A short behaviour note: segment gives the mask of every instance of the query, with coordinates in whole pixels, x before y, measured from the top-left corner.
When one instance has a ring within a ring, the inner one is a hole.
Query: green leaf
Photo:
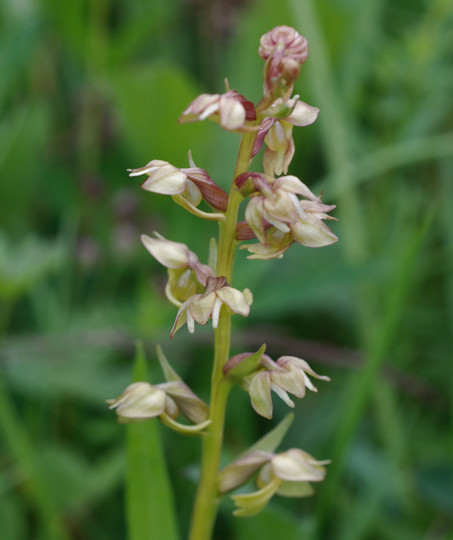
[[[247,453],[259,450],[274,452],[281,442],[285,436],[289,429],[294,419],[294,413],[289,413],[276,427],[264,436],[248,449]]]
[[[155,538],[163,538],[170,540],[174,540],[178,538],[172,492],[169,482],[160,434],[158,421],[154,419],[144,422],[127,425],[128,459],[127,486],[127,506],[128,540],[149,540]],[[147,381],[147,367],[142,343],[137,343],[137,350],[134,368],[134,381]]]

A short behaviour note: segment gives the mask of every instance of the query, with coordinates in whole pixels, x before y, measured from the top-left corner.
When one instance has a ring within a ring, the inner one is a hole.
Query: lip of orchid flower
[[[239,130],[245,127],[246,122],[252,122],[256,120],[256,113],[254,105],[243,96],[234,90],[231,90],[223,94],[202,94],[195,99],[183,112],[177,122],[184,123],[200,121],[210,118],[220,124],[222,128],[232,131]]]

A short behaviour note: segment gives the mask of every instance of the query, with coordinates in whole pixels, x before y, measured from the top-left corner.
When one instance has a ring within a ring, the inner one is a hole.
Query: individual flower
[[[224,304],[231,312],[239,314],[243,316],[248,316],[253,298],[249,289],[246,289],[242,292],[229,286],[224,277],[208,277],[206,289],[203,294],[196,294],[183,303],[178,312],[175,322],[170,334],[172,338],[176,331],[187,322],[187,326],[190,333],[194,333],[194,325],[195,321],[202,325],[206,324],[211,317],[213,328],[217,328],[221,309]]]
[[[231,131],[240,130],[245,127],[246,121],[250,122],[256,120],[256,113],[253,103],[249,101],[233,89],[223,94],[202,94],[195,99],[183,112],[179,119],[179,123],[185,123],[206,120],[204,119],[209,118],[218,123],[223,128]]]
[[[320,110],[300,101],[297,96],[285,102],[282,98],[277,99],[271,106],[262,113],[265,118],[260,126],[253,150],[253,155],[256,155],[265,141],[266,149],[264,154],[263,163],[265,173],[273,175],[286,174],[290,163],[294,155],[295,149],[292,133],[294,126],[304,127],[314,123]]]
[[[278,454],[261,450],[256,450],[245,454],[221,471],[219,475],[219,493],[225,493],[242,485],[250,479],[252,475],[259,471],[257,479],[258,490],[252,493],[231,496],[237,506],[234,515],[243,517],[258,514],[267,504],[274,494],[289,497],[305,497],[313,494],[313,489],[309,482],[319,482],[323,480],[326,472],[324,465],[328,464],[328,461],[318,461],[306,452],[298,449],[292,449]]]
[[[179,169],[165,161],[153,160],[143,167],[136,169],[129,169],[129,176],[138,176],[146,174],[148,177],[141,187],[147,191],[165,195],[171,195],[176,202],[194,214],[207,219],[224,219],[222,214],[202,212],[197,207],[203,199],[213,208],[222,212],[226,210],[228,195],[211,179],[206,171],[196,166],[189,152],[189,161],[190,167]]]
[[[308,57],[308,44],[306,38],[298,33],[295,29],[287,26],[278,26],[273,29],[261,37],[258,53],[266,62],[264,69],[264,95],[270,95],[276,97],[288,97],[291,93],[294,83],[300,72],[301,65],[305,62]]]
[[[194,294],[200,291],[202,286],[206,286],[208,277],[215,277],[214,271],[208,266],[199,262],[197,255],[191,251],[185,244],[171,241],[166,239],[157,233],[155,233],[155,238],[143,234],[140,238],[145,247],[155,259],[168,269],[169,280],[166,285],[165,292],[167,297],[171,302],[179,307],[189,298]]]
[[[271,391],[275,392],[288,406],[294,407],[294,403],[290,398],[288,393],[302,399],[305,395],[307,388],[314,392],[318,391],[308,376],[309,375],[320,380],[330,381],[329,377],[320,375],[313,371],[305,360],[292,356],[283,356],[274,362],[268,355],[262,354],[258,370],[242,379],[241,386],[249,393],[252,406],[258,414],[268,419],[272,418],[273,410]],[[231,365],[235,364],[234,357],[228,361]],[[248,355],[239,355],[242,362]],[[249,357],[253,353],[248,353]]]
[[[285,251],[295,242],[308,247],[322,247],[336,242],[337,238],[322,221],[336,219],[326,214],[336,206],[323,204],[320,198],[313,194],[309,188],[294,176],[284,176],[274,179],[268,176],[257,173],[245,173],[238,176],[235,180],[236,186],[242,191],[248,193],[252,192],[245,214],[246,224],[242,223],[238,224],[236,236],[238,240],[246,240],[255,237],[261,242],[257,245],[251,244],[240,247],[248,250],[252,254],[249,258],[269,259],[282,256]],[[305,197],[300,201],[297,196]]]
[[[158,417],[166,424],[178,431],[189,434],[199,432],[209,424],[208,417],[209,413],[207,405],[182,381],[172,381],[152,386],[146,382],[137,382],[129,385],[118,398],[107,400],[110,409],[115,409],[121,423],[140,421],[152,418]],[[195,425],[189,426],[175,422],[180,413],[190,420]]]

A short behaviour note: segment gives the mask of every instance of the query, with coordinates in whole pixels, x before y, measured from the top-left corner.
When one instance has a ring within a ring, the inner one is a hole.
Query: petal
[[[201,191],[195,183],[189,179],[187,179],[184,193],[184,197],[194,206],[198,206],[201,202],[203,198]]]
[[[273,408],[271,396],[271,385],[269,373],[265,371],[260,371],[253,376],[249,388],[249,393],[252,406],[258,414],[271,420],[273,412]]]
[[[139,176],[145,174],[149,175],[158,170],[161,166],[168,165],[168,162],[160,160],[153,160],[143,167],[134,169],[127,169],[130,177]]]
[[[309,364],[304,360],[297,357],[291,356],[282,356],[277,360],[277,364],[283,366],[288,363],[290,363],[299,369],[303,371],[320,380],[330,381],[330,377],[320,375],[313,371]]]
[[[292,236],[296,242],[307,247],[323,247],[334,243],[338,241],[337,236],[331,232],[329,228],[319,219],[307,213],[303,217],[296,222],[290,225]]]
[[[174,195],[182,193],[186,188],[187,175],[179,169],[167,163],[157,168],[149,174],[149,176],[146,181],[142,184],[142,188],[150,192],[168,195]]]
[[[201,94],[185,109],[178,120],[179,123],[193,122],[205,119],[218,110],[220,94]]]
[[[288,365],[288,369],[276,369],[271,372],[271,380],[274,385],[276,385],[299,398],[303,398],[305,394],[305,379],[302,370],[292,369]]]
[[[246,112],[242,104],[237,99],[225,96],[221,96],[219,104],[220,122],[221,127],[228,130],[233,130],[238,129],[244,125],[246,116]]]
[[[291,223],[298,220],[303,214],[296,195],[282,190],[276,190],[271,197],[266,197],[263,202],[263,217],[278,228],[279,228],[274,221],[281,222]],[[289,232],[289,230],[283,232]]]
[[[206,294],[196,295],[189,300],[189,306],[188,310],[193,318],[196,322],[202,325],[206,324],[210,317],[214,308],[215,303],[216,299],[216,294],[213,292]]]
[[[319,109],[315,107],[309,105],[299,100],[296,105],[289,117],[286,118],[286,121],[296,126],[306,126],[311,124],[315,122],[319,113]]]
[[[269,501],[276,492],[281,484],[281,480],[274,477],[272,481],[261,489],[252,493],[231,496],[238,508],[233,513],[233,515],[243,517],[256,515],[264,509]]]
[[[285,148],[288,143],[288,139],[286,131],[283,126],[281,122],[276,121],[266,136],[265,141],[268,147],[273,151],[277,151],[278,149]]]
[[[157,385],[168,395],[175,401],[181,412],[185,416],[194,423],[197,424],[201,423],[207,420],[209,416],[209,408],[186,384],[181,381],[173,381]]]
[[[198,259],[195,254],[191,253],[188,247],[183,244],[167,240],[163,237],[159,238],[153,238],[144,234],[139,237],[145,247],[158,262],[167,268],[172,269],[180,269],[188,267],[190,262],[196,262]]]
[[[217,297],[215,301],[213,310],[212,311],[212,325],[214,329],[216,329],[218,325],[220,313],[221,308],[223,303],[221,299]]]
[[[194,166],[186,169],[181,169],[186,173],[188,177],[197,187],[200,191],[204,200],[209,204],[215,208],[222,211],[226,210],[228,199],[227,193],[216,184],[209,176],[205,170]]]
[[[130,419],[141,419],[152,418],[160,415],[163,411],[165,407],[165,392],[144,382],[140,382],[129,385],[121,396],[115,400],[109,400],[110,408],[116,408],[117,415],[123,418]]]
[[[320,198],[313,194],[311,190],[299,179],[295,176],[291,175],[286,175],[288,176],[283,176],[276,179],[273,185],[275,190],[283,190],[287,192],[296,194],[304,197],[313,201],[320,202]]]
[[[263,210],[263,197],[259,196],[256,196],[251,198],[246,208],[245,213],[245,217],[246,221],[249,225],[259,240],[264,243],[266,242],[265,227],[262,214]]]
[[[271,459],[272,468],[274,475],[283,480],[295,482],[304,481],[323,481],[325,474],[325,470],[314,458],[304,451],[297,449],[292,449],[275,456]]]
[[[259,128],[257,136],[254,145],[251,157],[254,157],[261,149],[264,143],[265,138],[275,121],[275,119],[268,117],[263,120]]]
[[[312,486],[307,482],[284,482],[280,486],[276,493],[278,495],[286,497],[295,498],[299,498],[312,496],[314,494],[314,490]]]
[[[267,240],[267,244],[249,244],[241,246],[240,249],[247,249],[252,254],[247,257],[249,259],[264,259],[281,258],[286,251],[294,242],[291,234],[282,232],[272,227],[268,232],[266,236]]]
[[[223,469],[219,474],[219,490],[221,493],[225,493],[243,484],[265,463],[269,461],[273,456],[272,452],[258,451],[260,450],[251,452],[245,454]]]
[[[183,303],[177,313],[175,321],[170,333],[170,337],[172,338],[178,329],[182,327],[187,321],[187,311],[191,301],[193,300],[194,296],[193,296]],[[189,323],[188,326],[189,328]]]
[[[239,314],[243,316],[248,316],[250,311],[250,306],[252,302],[252,298],[246,298],[244,293],[238,290],[231,287],[223,287],[214,293],[235,313]]]
[[[274,384],[271,384],[271,388],[285,403],[287,405],[292,408],[296,407],[295,406],[295,403],[290,399],[288,393],[283,389],[279,386]]]

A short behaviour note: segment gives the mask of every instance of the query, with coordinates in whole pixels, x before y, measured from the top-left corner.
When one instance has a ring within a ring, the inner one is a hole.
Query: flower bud
[[[264,91],[265,95],[270,95],[274,97],[284,97],[288,98],[291,93],[294,83],[298,76],[300,71],[300,67],[306,60],[308,56],[308,45],[307,40],[292,28],[285,26],[279,26],[262,36],[258,53],[266,61],[264,69]]]

